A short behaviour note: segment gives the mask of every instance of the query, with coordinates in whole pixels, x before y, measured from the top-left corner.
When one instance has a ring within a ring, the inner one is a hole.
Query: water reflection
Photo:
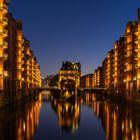
[[[139,140],[140,138],[140,111],[138,110],[134,107],[130,108],[119,104],[116,104],[112,102],[102,101],[98,100],[95,94],[87,93],[83,99],[83,102],[87,105],[93,106],[93,109],[96,116],[101,119],[102,123],[102,125],[106,134],[106,140]]]
[[[85,139],[89,139],[88,140],[92,139],[111,140],[140,140],[140,109],[135,107],[129,107],[123,104],[115,103],[102,97],[95,94],[89,93],[83,93],[81,98],[77,100],[71,101],[62,101],[51,96],[50,92],[44,92],[40,94],[37,100],[29,100],[28,102],[24,103],[17,108],[17,105],[4,109],[0,110],[0,140],[28,140],[39,139],[43,140],[50,139],[62,139],[60,140],[67,139],[67,140],[74,139],[78,140]],[[66,132],[64,136],[61,132]]]
[[[51,104],[53,108],[57,114],[58,118],[58,123],[60,127],[61,127],[63,131],[69,132],[73,132],[77,131],[79,126],[80,120],[80,100],[76,100],[72,102],[62,101],[54,99],[51,102]]]
[[[29,140],[33,139],[35,132],[36,129],[39,123],[39,117],[41,105],[41,103],[36,102],[30,106],[31,107],[26,109],[24,113],[19,112],[17,123],[18,124],[17,133],[17,140],[25,140],[23,139]]]
[[[35,131],[39,123],[40,114],[41,102],[39,102],[29,101],[27,104],[27,102],[21,105],[17,109],[17,105],[7,108],[1,110],[0,113],[0,140],[32,140],[34,137]]]

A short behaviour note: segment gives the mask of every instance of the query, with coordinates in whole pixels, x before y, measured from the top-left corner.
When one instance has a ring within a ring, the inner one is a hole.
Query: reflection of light
[[[68,112],[68,105],[66,105],[66,112]]]
[[[116,121],[116,112],[114,110],[114,121]]]
[[[4,71],[4,77],[8,77],[8,71]]]
[[[72,105],[71,109],[71,113],[74,109],[74,108]]]
[[[118,112],[118,106],[117,104],[116,109]]]
[[[57,105],[57,101],[55,99],[54,101],[54,105],[56,106]]]
[[[30,114],[30,118],[32,119],[32,111]]]
[[[124,121],[122,121],[122,131],[124,131]]]
[[[23,126],[23,130],[25,133],[26,126],[24,121]]]
[[[41,103],[42,98],[42,94],[40,92],[39,96],[39,100]]]
[[[136,139],[135,138],[134,133],[132,133],[132,140]]]
[[[133,80],[137,80],[135,76],[133,79]]]
[[[132,131],[133,123],[132,125],[132,120],[130,120],[130,128]]]
[[[76,123],[75,125],[74,121],[72,127],[72,132],[76,132],[74,131],[78,130],[78,124]]]

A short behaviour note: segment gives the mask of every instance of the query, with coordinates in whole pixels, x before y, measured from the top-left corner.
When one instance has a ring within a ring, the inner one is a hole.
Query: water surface
[[[8,108],[0,110],[0,140],[54,140],[58,139],[63,140],[94,140],[140,140],[140,111],[134,107],[130,108],[122,104],[112,102],[103,98],[101,98],[92,93],[84,93],[83,97],[75,101],[70,102],[62,101],[58,100],[51,96],[43,93],[44,94],[40,94],[39,98],[35,100],[31,100],[19,106],[15,106]]]

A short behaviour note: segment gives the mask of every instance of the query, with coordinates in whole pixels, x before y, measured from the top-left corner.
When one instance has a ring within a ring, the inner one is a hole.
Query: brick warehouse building
[[[16,93],[14,94],[23,93],[28,94],[27,91],[31,91],[36,88],[41,86],[41,76],[40,67],[36,57],[35,56],[33,52],[30,48],[30,42],[24,35],[22,28],[22,22],[19,20],[15,20],[12,15],[13,14],[9,13],[8,8],[9,2],[6,0],[0,0],[0,91],[3,93],[7,94]]]

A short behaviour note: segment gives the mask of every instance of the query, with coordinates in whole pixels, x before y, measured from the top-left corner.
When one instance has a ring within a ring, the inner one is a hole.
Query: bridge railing
[[[78,88],[81,90],[108,90],[106,88],[96,87],[86,87],[82,88]]]
[[[40,87],[42,88],[37,88],[34,90],[54,90],[52,89],[57,90],[61,90],[57,87]]]

